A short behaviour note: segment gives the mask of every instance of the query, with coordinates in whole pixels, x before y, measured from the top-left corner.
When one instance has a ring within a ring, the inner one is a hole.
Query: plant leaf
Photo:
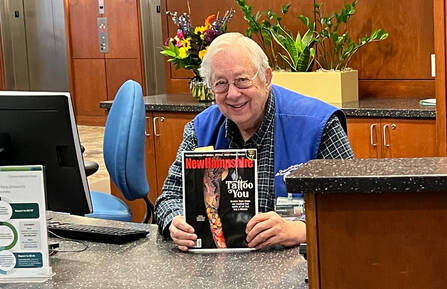
[[[282,53],[278,52],[278,53],[285,63],[287,63],[287,64],[290,68],[292,72],[295,72],[296,70],[294,65],[292,64],[294,63],[291,63],[289,58],[288,57],[283,55]]]
[[[278,30],[279,31],[270,30],[271,34],[275,40],[288,54],[290,58],[292,63],[295,65],[298,57],[298,54],[297,49],[295,45],[295,42],[291,35],[280,26],[277,26]]]
[[[288,4],[284,5],[281,6],[281,12],[282,14],[286,14],[288,11],[291,5],[289,2]]]
[[[308,47],[307,46],[299,56],[296,63],[296,70],[302,72],[308,71],[307,70],[309,62],[310,54],[310,48]]]

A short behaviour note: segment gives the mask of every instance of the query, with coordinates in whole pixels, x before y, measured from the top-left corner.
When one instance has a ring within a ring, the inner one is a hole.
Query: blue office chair
[[[105,127],[104,136],[103,151],[105,164],[112,180],[122,193],[127,200],[144,199],[147,208],[144,220],[143,222],[147,223],[153,214],[154,207],[148,198],[149,186],[147,181],[144,156],[145,130],[145,109],[141,85],[132,80],[128,80],[121,86],[116,95],[108,115]],[[132,215],[127,205],[120,199],[112,195],[99,192],[91,192],[92,203],[93,207],[93,213],[86,215],[90,217],[127,221],[132,221]]]

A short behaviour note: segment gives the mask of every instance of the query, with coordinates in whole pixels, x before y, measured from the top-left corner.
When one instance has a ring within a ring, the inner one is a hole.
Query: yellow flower
[[[189,50],[185,48],[187,47],[180,47],[179,49],[179,53],[178,57],[181,59],[183,59],[187,57],[188,56],[187,54],[187,50]]]
[[[182,46],[186,48],[186,50],[189,50],[191,48],[190,39],[192,38],[188,38],[186,39],[185,39],[181,41],[182,45]]]
[[[200,51],[199,52],[199,58],[202,59],[203,59],[203,58],[207,51],[207,48],[204,49]]]
[[[195,29],[194,33],[197,34],[204,34],[202,33],[208,29],[208,27],[206,26],[197,26]]]

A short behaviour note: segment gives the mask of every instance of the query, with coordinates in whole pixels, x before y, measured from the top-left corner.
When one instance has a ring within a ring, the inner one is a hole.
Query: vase
[[[204,81],[198,78],[195,77],[190,80],[190,87],[191,93],[195,99],[196,98],[199,102],[210,102],[214,100],[214,96],[212,91],[211,90]]]

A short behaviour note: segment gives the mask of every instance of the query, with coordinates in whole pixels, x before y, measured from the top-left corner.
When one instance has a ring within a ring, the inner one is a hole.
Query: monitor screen
[[[45,168],[46,197],[48,210],[63,212],[80,215],[91,213],[92,209],[90,196],[75,118],[69,93],[60,92],[56,93],[48,92],[0,91],[0,165],[36,165],[41,163]]]

